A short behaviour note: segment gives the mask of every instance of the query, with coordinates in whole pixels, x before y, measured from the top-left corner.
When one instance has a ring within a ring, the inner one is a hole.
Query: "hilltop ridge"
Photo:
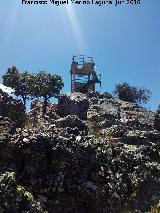
[[[73,93],[69,95],[61,95],[57,104],[49,103],[45,114],[43,112],[43,103],[36,101],[32,103],[30,112],[25,113],[19,102],[0,91],[0,113],[0,148],[1,152],[0,157],[0,212],[65,212],[70,212],[121,213],[150,212],[153,207],[158,208],[160,197],[160,134],[157,127],[160,123],[155,113],[133,103],[123,101],[113,98],[109,93],[90,93],[86,94],[78,93]],[[19,123],[19,112],[23,119]]]

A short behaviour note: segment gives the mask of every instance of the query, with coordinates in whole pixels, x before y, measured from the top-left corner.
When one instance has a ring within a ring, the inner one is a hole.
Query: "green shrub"
[[[150,99],[151,91],[147,89],[137,88],[133,86],[130,86],[129,83],[123,82],[124,83],[115,85],[115,88],[114,93],[119,99],[130,102],[142,104],[140,103],[148,103],[146,102]]]

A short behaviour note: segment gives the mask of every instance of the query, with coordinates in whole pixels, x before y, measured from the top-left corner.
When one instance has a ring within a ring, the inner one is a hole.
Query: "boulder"
[[[69,115],[77,115],[78,117],[82,119],[86,119],[87,115],[87,112],[89,105],[88,99],[86,94],[78,93],[73,93],[70,95],[63,95],[59,97],[58,102],[58,111],[59,115],[63,117]]]

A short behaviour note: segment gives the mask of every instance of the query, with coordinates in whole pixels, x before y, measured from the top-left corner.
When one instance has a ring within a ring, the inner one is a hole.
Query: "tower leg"
[[[73,92],[73,88],[72,81],[72,73],[71,75],[71,94]]]

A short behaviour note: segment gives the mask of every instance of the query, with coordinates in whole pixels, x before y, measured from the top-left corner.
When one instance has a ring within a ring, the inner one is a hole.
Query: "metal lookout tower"
[[[71,91],[72,93],[75,92],[85,93],[90,92],[95,92],[95,87],[96,83],[99,83],[101,87],[101,76],[96,69],[95,63],[94,62],[93,57],[87,57],[83,55],[78,56],[80,57],[73,56],[72,61],[70,73],[71,75]]]

